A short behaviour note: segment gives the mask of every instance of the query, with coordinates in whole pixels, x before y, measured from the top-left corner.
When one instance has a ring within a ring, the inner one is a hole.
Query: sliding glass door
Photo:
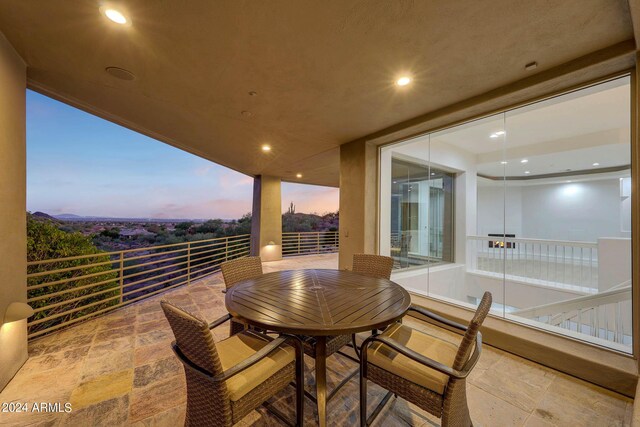
[[[411,291],[473,308],[485,290],[491,291],[494,298],[492,313],[519,322],[625,352],[631,352],[632,339],[631,262],[631,212],[630,77],[621,77],[532,104],[400,143],[382,147],[381,152],[380,252],[395,258],[394,279]]]

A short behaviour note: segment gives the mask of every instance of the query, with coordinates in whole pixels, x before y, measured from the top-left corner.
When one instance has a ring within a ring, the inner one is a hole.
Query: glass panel
[[[455,171],[452,192],[455,208],[450,220],[456,228],[452,257],[454,264],[446,267],[429,269],[430,295],[472,307],[477,305],[485,291],[492,292],[494,303],[492,310],[493,314],[503,315],[504,255],[505,250],[502,244],[504,233],[504,183],[502,179],[505,140],[504,115],[500,114],[431,134],[431,164]],[[496,172],[495,180],[477,174],[478,160],[489,163]]]
[[[508,156],[506,207],[512,212],[506,216],[507,228],[514,230],[513,249],[508,250],[506,268],[506,300],[511,309],[508,317],[525,323],[631,353],[631,225],[630,87],[630,79],[626,77],[574,92],[508,112],[506,120]]]
[[[380,253],[393,256],[397,262],[393,279],[410,290],[470,307],[475,307],[486,290],[493,294],[492,313],[530,325],[631,353],[632,337],[631,266],[631,221],[630,78],[624,77],[520,108],[383,148],[381,154]]]

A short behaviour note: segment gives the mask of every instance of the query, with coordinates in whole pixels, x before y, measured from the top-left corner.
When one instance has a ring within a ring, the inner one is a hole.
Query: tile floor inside
[[[29,345],[30,358],[16,376],[0,394],[0,402],[48,402],[71,403],[71,413],[0,413],[0,425],[32,426],[179,426],[184,422],[186,391],[183,369],[169,348],[173,337],[158,303],[162,298],[172,301],[209,322],[225,314],[222,276],[218,273],[204,279],[63,330],[33,341]],[[476,426],[614,426],[631,425],[633,400],[510,354],[485,345],[480,360],[470,376],[467,386],[470,412]],[[378,426],[436,426],[440,421],[401,399],[392,399],[375,422]],[[358,380],[356,376],[331,401],[328,408],[328,423],[335,426],[358,425]],[[293,257],[263,265],[265,271],[305,268],[337,268],[337,254]],[[335,354],[328,361],[329,388],[357,366],[349,359]],[[245,426],[263,426],[280,425],[279,420],[262,408],[252,413],[238,424]],[[274,405],[286,413],[293,414],[293,387],[274,397]],[[368,400],[371,412],[385,393],[381,388],[370,383]],[[313,361],[309,358],[305,380],[308,389],[313,390]],[[305,416],[309,425],[315,425],[314,406],[307,400]],[[409,317],[404,323],[416,328],[434,328]],[[228,331],[227,324],[214,330],[216,340],[224,339]]]

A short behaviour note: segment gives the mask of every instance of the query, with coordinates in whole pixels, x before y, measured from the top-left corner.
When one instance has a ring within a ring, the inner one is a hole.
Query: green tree
[[[186,232],[195,224],[192,222],[182,222],[177,224],[176,224],[175,228],[177,229],[175,230],[182,230]]]
[[[33,333],[106,308],[118,304],[120,291],[117,272],[113,270],[111,260],[94,246],[90,238],[78,232],[69,233],[61,230],[49,220],[36,220],[27,212],[27,258],[29,262],[88,255],[96,255],[75,259],[28,266],[28,273],[33,276],[28,279],[28,296],[30,305],[37,311],[31,319],[31,323],[47,318],[44,322],[29,325],[29,332]]]
[[[107,237],[111,239],[115,239],[119,238],[120,233],[120,229],[113,227],[115,228],[107,229],[103,230],[100,234],[102,236]],[[62,231],[66,231],[68,230],[64,230]]]

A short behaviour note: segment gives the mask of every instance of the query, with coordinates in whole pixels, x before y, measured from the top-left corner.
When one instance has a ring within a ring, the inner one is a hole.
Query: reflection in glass
[[[395,261],[396,268],[404,268],[453,262],[453,187],[454,175],[445,171],[394,157],[392,161],[391,186],[391,213],[390,252]]]

